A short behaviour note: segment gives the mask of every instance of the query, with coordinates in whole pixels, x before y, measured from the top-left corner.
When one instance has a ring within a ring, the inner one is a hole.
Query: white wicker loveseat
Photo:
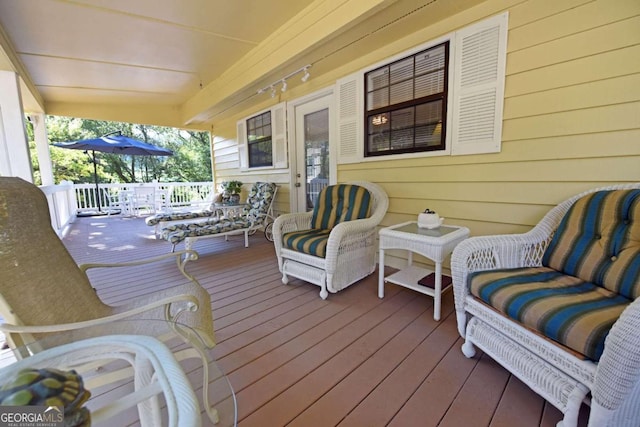
[[[335,293],[374,272],[375,268],[376,239],[377,227],[386,213],[388,206],[388,197],[382,188],[375,183],[357,181],[327,187],[321,191],[313,212],[285,214],[278,217],[274,223],[273,232],[275,248],[283,283],[288,284],[289,276],[296,277],[321,287],[320,297],[326,299],[329,292]]]
[[[476,345],[565,414],[558,426],[576,426],[580,407],[583,401],[590,403],[589,427],[640,426],[640,266],[640,183],[595,189],[575,196],[556,206],[530,231],[523,234],[473,237],[456,246],[452,258],[452,271],[459,333],[466,339],[462,349],[466,357],[474,357]]]

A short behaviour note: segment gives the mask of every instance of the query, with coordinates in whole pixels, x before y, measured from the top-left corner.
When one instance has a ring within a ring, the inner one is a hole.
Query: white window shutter
[[[272,160],[274,168],[288,168],[287,133],[286,103],[283,102],[273,107],[271,111],[272,129]]]
[[[364,135],[364,113],[363,109],[364,99],[364,82],[362,73],[358,72],[337,81],[336,85],[337,99],[337,115],[338,153],[337,162],[340,164],[361,162],[363,158],[364,146],[363,133]]]
[[[453,102],[452,141],[451,148],[454,155],[500,152],[501,146],[502,120],[504,93],[508,20],[508,12],[459,30],[455,33],[454,55]]]
[[[247,142],[246,123],[244,119],[237,122],[237,141],[238,145],[239,167],[240,171],[246,171],[248,168],[248,147]]]

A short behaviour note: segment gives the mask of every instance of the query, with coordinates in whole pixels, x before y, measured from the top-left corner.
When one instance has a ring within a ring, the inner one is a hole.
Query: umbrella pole
[[[98,212],[102,212],[101,207],[101,202],[100,198],[99,187],[97,171],[97,164],[94,150],[92,150],[92,159],[94,170],[94,178],[96,189],[96,199],[98,207]]]

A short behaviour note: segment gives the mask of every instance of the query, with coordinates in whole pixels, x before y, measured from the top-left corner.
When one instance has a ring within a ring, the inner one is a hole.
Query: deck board
[[[499,427],[510,425],[548,427],[561,420],[562,414],[479,350],[474,359],[465,359],[460,350],[462,341],[457,332],[452,292],[443,295],[442,321],[433,321],[433,302],[431,298],[393,285],[386,285],[384,299],[377,298],[377,272],[345,290],[321,301],[318,287],[299,280],[282,285],[272,244],[259,232],[250,237],[250,248],[244,248],[243,236],[200,240],[195,246],[200,259],[189,263],[187,269],[210,292],[217,343],[211,355],[227,376],[237,394],[239,426],[458,426]],[[78,218],[63,241],[77,262],[117,262],[169,253],[169,243],[154,238],[153,229],[145,225],[142,218]],[[114,304],[183,282],[172,260],[130,271],[94,271],[89,275],[99,295],[106,303]],[[195,365],[191,362],[184,366],[196,389],[201,389]],[[224,379],[213,379],[209,385],[213,401]],[[583,413],[579,426],[587,424]]]

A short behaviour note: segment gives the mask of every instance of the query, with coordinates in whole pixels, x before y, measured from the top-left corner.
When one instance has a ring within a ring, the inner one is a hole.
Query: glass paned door
[[[301,212],[313,210],[318,195],[323,188],[329,185],[331,180],[330,141],[331,137],[330,126],[330,105],[331,97],[328,96],[305,103],[296,107],[296,146],[297,156],[296,168],[297,172],[295,186],[297,190],[297,210]]]
[[[304,156],[306,175],[306,191],[305,198],[307,202],[306,210],[312,210],[315,205],[317,197],[321,190],[329,184],[329,141],[328,118],[328,109],[324,109],[319,111],[305,115],[304,118],[305,133],[304,142]]]

